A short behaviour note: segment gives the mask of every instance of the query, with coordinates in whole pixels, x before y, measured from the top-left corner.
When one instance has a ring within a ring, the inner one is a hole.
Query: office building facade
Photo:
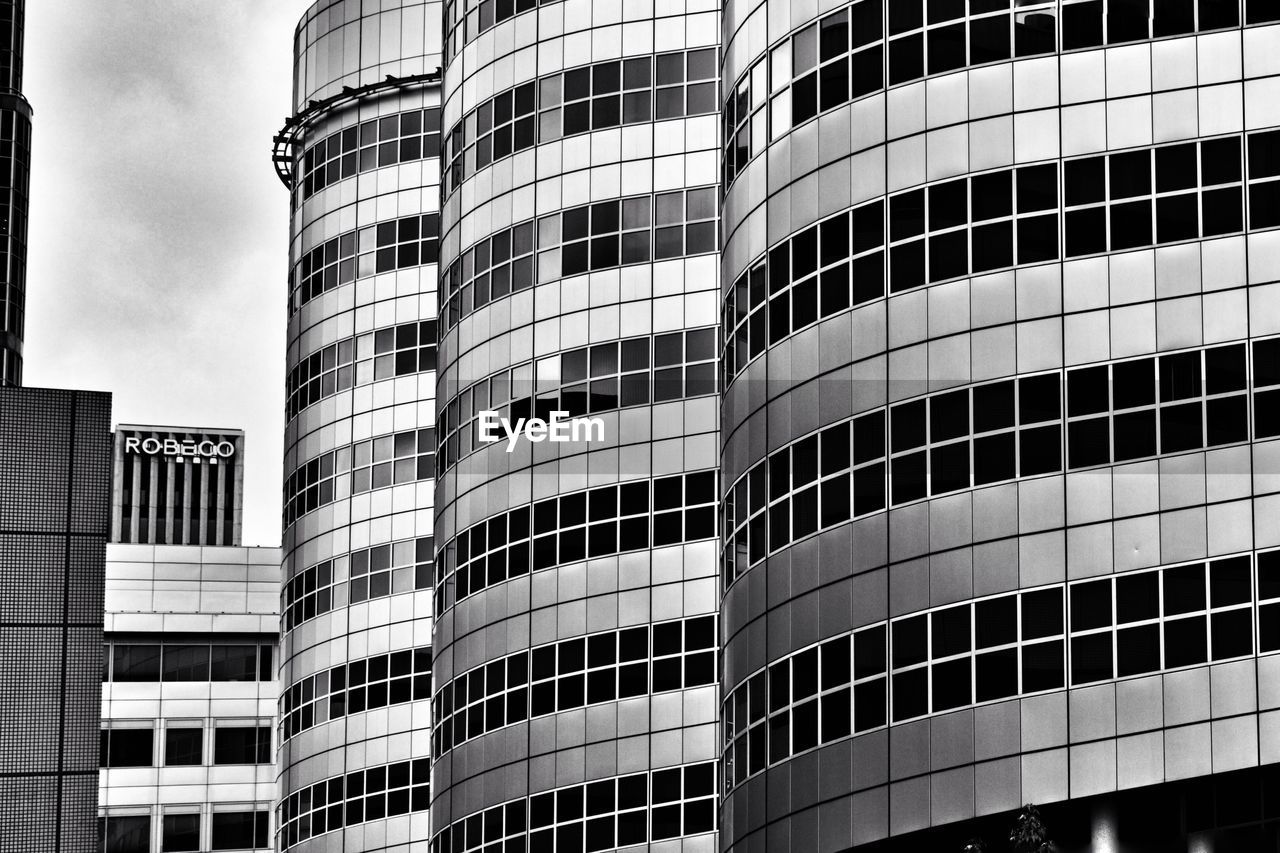
[[[722,850],[958,849],[973,835],[1001,850],[1020,803],[1037,802],[1066,850],[1274,850],[1277,670],[1277,405],[1280,321],[1280,166],[1280,12],[1269,2],[899,2],[807,3],[729,0],[724,8],[723,509]]]
[[[4,0],[0,5],[0,387],[21,385],[23,341],[25,325],[26,255],[32,108],[22,93],[25,0]]]
[[[280,553],[278,548],[110,543],[107,548],[98,793],[100,853],[273,850],[272,812],[276,797],[275,771]]]
[[[0,388],[0,669],[4,674],[0,701],[0,850],[87,853],[97,850],[96,802],[97,786],[97,737],[100,691],[104,554],[109,527],[110,395],[92,392],[20,388]]]
[[[295,32],[294,115],[276,139],[276,167],[291,192],[291,221],[282,594],[281,717],[276,839],[279,850],[359,851],[420,849],[428,840],[429,768],[435,424],[436,294],[438,247],[440,4],[408,0],[321,0],[308,10]]]
[[[113,455],[112,511],[112,541],[124,543],[174,545],[239,546],[241,540],[244,467],[244,435],[242,430],[189,429],[132,425],[120,425],[116,428]]]
[[[718,3],[478,3],[459,0],[445,6],[441,244],[441,321],[436,538],[433,851],[638,849],[708,851],[715,849],[716,709],[718,407],[714,364],[718,298]],[[570,442],[485,443],[480,426],[488,411],[514,425],[522,418],[587,417],[599,419],[601,432]]]

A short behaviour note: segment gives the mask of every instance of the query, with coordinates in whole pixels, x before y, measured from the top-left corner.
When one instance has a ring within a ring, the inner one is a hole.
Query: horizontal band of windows
[[[426,213],[368,225],[333,237],[303,254],[289,272],[289,312],[291,316],[316,297],[339,286],[372,276],[439,262],[439,213]]]
[[[811,749],[855,734],[955,709],[1033,694],[1280,651],[1280,550],[1256,553],[1256,598],[1251,554],[1130,572],[983,598],[880,622],[793,653],[750,676],[727,694],[721,713],[726,791],[774,764]]]
[[[438,324],[435,319],[400,324],[353,336],[331,344],[301,359],[289,372],[286,379],[286,419],[291,420],[307,407],[335,394],[380,380],[435,370],[437,365]]]
[[[468,670],[442,685],[432,698],[433,755],[436,760],[445,752],[488,732],[536,717],[620,699],[714,684],[716,679],[716,618],[709,615],[603,632],[534,647]]]
[[[422,758],[369,768],[322,780],[292,793],[283,799],[278,807],[278,840],[282,849],[331,831],[366,822],[426,810],[430,802],[430,759]]]
[[[479,413],[493,410],[512,423],[531,416],[549,421],[553,412],[563,411],[574,417],[716,393],[715,330],[714,326],[650,336],[643,336],[578,348],[506,368],[468,386],[439,408],[437,468],[437,479],[463,458],[487,445],[479,439]]]
[[[717,226],[719,216],[716,186],[621,198],[573,207],[504,229],[472,246],[453,260],[441,275],[439,315],[446,331],[485,305],[525,289],[564,277],[619,267],[718,251]]]
[[[719,100],[717,48],[709,47],[598,63],[548,75],[498,93],[467,113],[445,137],[442,159],[442,198],[449,199],[467,178],[496,161],[536,145],[587,132],[653,121],[716,113]]]
[[[377,655],[338,665],[306,677],[293,684],[279,699],[280,738],[282,743],[305,730],[348,715],[418,700],[429,699],[431,694],[432,650],[429,646]],[[367,550],[356,553],[367,556]]]
[[[712,761],[628,775],[569,786],[500,804],[451,823],[433,832],[430,853],[467,853],[495,850],[511,853],[591,853],[714,831],[716,806],[716,762]]]
[[[783,447],[756,463],[726,490],[720,523],[727,537],[721,566],[725,588],[770,554],[817,532],[896,505],[1009,480],[1130,461],[1280,436],[1280,337],[1141,358],[1005,380],[939,393],[881,408],[835,424]]]
[[[284,489],[284,526],[288,527],[307,513],[338,500],[385,487],[430,479],[434,478],[436,442],[434,426],[374,437],[323,453],[300,466],[286,477]],[[417,353],[410,349],[409,354],[416,358]]]
[[[284,584],[281,597],[282,630],[288,631],[320,615],[360,602],[406,592],[431,589],[433,573],[434,539],[428,536],[364,548],[323,561],[298,572]]]
[[[363,121],[328,135],[303,151],[296,157],[294,166],[295,208],[317,192],[341,180],[378,168],[437,157],[440,153],[440,107],[428,107]]]
[[[750,161],[791,130],[814,117],[887,87],[925,77],[1014,58],[1049,54],[1241,26],[1240,4],[1234,0],[1149,0],[1120,4],[1093,0],[1019,4],[1011,12],[1008,0],[968,0],[941,0],[892,2],[886,17],[878,0],[859,0],[784,38],[740,75],[726,90],[722,113],[724,186],[728,189]],[[1245,23],[1256,24],[1280,20],[1280,9],[1267,0],[1246,0]]]
[[[182,642],[148,643],[111,641],[103,644],[103,682],[200,682],[271,681],[275,679],[272,644],[210,643],[190,643]]]
[[[717,470],[709,470],[597,488],[553,497],[491,517],[465,529],[439,549],[436,566],[435,607],[437,617],[463,599],[509,579],[572,562],[716,537]]]
[[[156,738],[154,727],[148,725],[144,727],[107,727],[100,730],[100,768],[133,768],[159,766],[198,766],[204,764],[204,729],[200,726],[164,726],[165,739],[163,753],[159,758],[155,753]],[[211,764],[215,766],[260,764],[272,764],[271,726],[218,725],[212,728],[213,751]]]
[[[1065,160],[1008,169],[933,184],[860,205],[820,221],[763,253],[725,292],[721,318],[724,340],[722,359],[725,387],[767,348],[826,317],[891,294],[942,281],[1024,265],[1239,233],[1244,229],[1246,204],[1250,231],[1280,226],[1280,130]]]
[[[270,847],[269,829],[270,813],[265,810],[247,811],[214,811],[209,814],[210,828],[209,848],[202,847],[200,830],[201,814],[197,813],[163,814],[161,849],[165,851],[198,851],[204,849],[215,851],[240,851],[252,849],[266,849]],[[104,853],[152,853],[151,814],[107,814],[98,816],[98,844],[93,848]]]

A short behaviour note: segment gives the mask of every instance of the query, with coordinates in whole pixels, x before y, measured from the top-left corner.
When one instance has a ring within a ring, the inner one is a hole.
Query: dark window
[[[203,763],[203,729],[198,727],[184,728],[172,727],[166,729],[165,738],[165,766],[186,766],[199,765]]]
[[[262,848],[268,847],[268,813],[264,811],[251,811],[249,812],[214,812],[211,816],[212,837],[211,842],[211,850],[232,850]]]
[[[110,815],[98,819],[103,853],[150,853],[150,841],[151,829],[149,816]]]
[[[113,680],[123,682],[151,682],[160,680],[160,645],[114,645],[113,650]]]
[[[131,767],[148,767],[153,765],[153,746],[154,730],[150,728],[128,729],[115,728],[102,730],[100,738],[101,749],[100,766],[116,768]]]
[[[264,764],[271,763],[270,747],[271,737],[271,727],[224,727],[215,729],[214,748],[214,764]]]
[[[166,645],[163,649],[163,680],[167,682],[172,681],[209,681],[209,645]]]
[[[172,851],[198,851],[200,847],[200,814],[165,814],[163,820],[162,853],[172,853]]]

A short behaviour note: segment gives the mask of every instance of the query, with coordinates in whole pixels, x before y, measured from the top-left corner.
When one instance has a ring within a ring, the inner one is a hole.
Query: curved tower
[[[24,24],[24,0],[3,0],[0,4],[0,387],[21,385],[25,306],[26,254],[32,108],[22,93]]]
[[[716,800],[716,502],[718,455],[715,355],[718,264],[718,6],[708,1],[659,10],[643,3],[457,1],[446,3],[443,129],[442,273],[435,590],[436,620],[432,803],[433,851],[512,850],[713,849]],[[604,434],[567,442],[484,443],[479,425],[485,411],[511,422],[558,412],[599,419]]]
[[[1261,849],[1278,740],[1271,715],[1280,683],[1276,489],[1280,338],[1280,98],[1280,12],[1261,0],[1050,0],[860,0],[830,3],[727,0],[724,8],[722,345],[723,657],[721,848],[728,850],[961,849],[966,836],[1006,837],[1020,804],[1038,802],[1068,848],[1122,850],[1129,819],[1160,849]],[[1229,824],[1254,840],[1234,848],[1217,829]]]
[[[371,851],[416,849],[428,839],[431,638],[432,518],[438,233],[440,4],[418,0],[321,0],[306,13],[295,34],[294,115],[276,139],[275,165],[291,191],[284,507],[279,787],[276,834],[279,851]]]

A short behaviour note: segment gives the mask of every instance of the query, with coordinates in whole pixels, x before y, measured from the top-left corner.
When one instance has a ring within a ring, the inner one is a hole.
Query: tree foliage
[[[1035,805],[1028,803],[1023,806],[1016,819],[1009,837],[1010,848],[1015,853],[1055,853],[1057,847],[1049,838],[1048,832]]]

